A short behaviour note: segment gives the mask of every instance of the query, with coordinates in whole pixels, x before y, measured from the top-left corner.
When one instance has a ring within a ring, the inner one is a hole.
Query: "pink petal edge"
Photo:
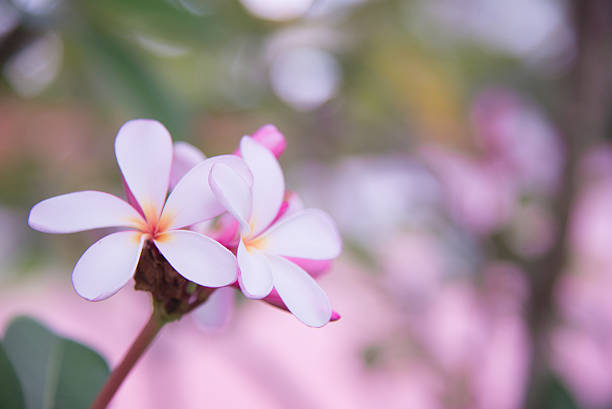
[[[286,141],[284,136],[273,124],[266,124],[261,127],[251,135],[252,138],[262,144],[272,152],[277,159],[284,152],[286,145]],[[240,147],[234,151],[234,155],[241,156]]]

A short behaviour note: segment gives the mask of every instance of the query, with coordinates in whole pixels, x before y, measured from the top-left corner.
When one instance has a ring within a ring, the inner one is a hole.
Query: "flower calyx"
[[[151,241],[146,240],[134,275],[135,289],[150,292],[152,296],[154,307],[157,315],[164,322],[169,322],[177,320],[207,300],[215,289],[198,285],[186,279],[175,270]]]

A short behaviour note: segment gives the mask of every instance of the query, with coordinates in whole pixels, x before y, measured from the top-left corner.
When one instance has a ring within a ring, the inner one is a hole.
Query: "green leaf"
[[[1,342],[0,344],[0,408],[25,409],[24,399],[22,390],[14,368],[7,356]]]
[[[3,343],[8,357],[12,363],[23,388],[27,409],[87,409],[103,385],[110,372],[106,361],[93,350],[78,343],[58,336],[34,320],[26,317],[20,317],[13,320],[6,331]]]
[[[532,406],[544,409],[580,409],[580,407],[562,380],[555,373],[547,373],[542,375],[541,383],[537,389],[533,392],[534,396],[531,397],[532,402]]]
[[[126,115],[125,119],[137,117],[154,118],[163,123],[173,135],[182,135],[187,127],[188,107],[175,93],[173,89],[160,78],[155,69],[155,60],[134,44],[133,33],[121,33],[95,14],[79,13],[79,19],[84,23],[71,26],[65,33],[64,40],[67,53],[79,68],[72,74],[77,76],[68,80],[82,79],[78,93],[89,98],[93,96],[95,100],[104,101],[112,111]]]
[[[577,403],[562,381],[555,375],[551,375],[545,388],[545,393],[547,397],[546,402],[546,408],[555,409],[580,409]]]

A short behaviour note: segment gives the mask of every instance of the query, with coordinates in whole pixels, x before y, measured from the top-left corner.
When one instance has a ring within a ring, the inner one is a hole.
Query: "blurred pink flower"
[[[471,288],[463,283],[443,286],[439,291],[434,301],[423,317],[423,334],[428,348],[442,367],[448,371],[458,368],[471,358],[471,354],[482,349],[485,333],[483,311],[478,308],[477,300]]]
[[[594,264],[609,270],[612,266],[612,252],[610,252],[610,243],[612,243],[612,177],[587,184],[582,188],[572,212],[570,231],[570,242],[575,255],[581,258],[582,263]]]
[[[549,250],[556,236],[556,225],[550,208],[546,204],[531,200],[516,203],[514,213],[508,226],[509,240],[509,246],[519,255],[527,259],[537,257]]]
[[[494,263],[484,269],[484,286],[479,292],[463,284],[451,284],[442,289],[438,300],[431,311],[425,315],[425,320],[430,323],[427,338],[430,352],[438,364],[442,365],[445,376],[458,382],[466,384],[469,404],[463,407],[474,409],[519,409],[523,401],[526,386],[525,381],[528,372],[529,352],[529,342],[527,329],[521,315],[522,303],[526,299],[525,294],[526,285],[521,271],[512,265]]]
[[[384,296],[371,291],[371,284],[361,279],[366,273],[339,261],[332,275],[324,277],[325,285],[339,307],[352,313],[322,333],[301,325],[288,314],[280,314],[262,303],[246,303],[239,306],[242,310],[223,332],[201,332],[185,319],[167,325],[129,376],[109,407],[116,409],[131,408],[164,409],[170,408],[193,409],[202,408],[202,399],[206,398],[206,407],[216,408],[291,409],[335,409],[339,408],[368,409],[379,408],[381,403],[392,409],[404,408],[408,401],[423,409],[441,409],[420,403],[433,401],[428,380],[424,379],[423,371],[375,370],[364,366],[360,353],[362,345],[373,338],[382,337],[398,326],[401,316],[389,306]],[[83,302],[58,275],[47,271],[34,279],[10,283],[0,288],[0,333],[15,314],[31,314],[59,333],[85,343],[100,351],[113,367],[118,363],[150,313],[150,300],[147,294],[123,289],[103,304]],[[261,331],[263,323],[274,331]]]
[[[579,401],[587,408],[597,408],[608,407],[612,402],[612,381],[609,374],[612,369],[612,309],[612,300],[608,293],[612,285],[612,275],[609,268],[593,263],[584,263],[584,259],[577,259],[576,269],[563,276],[556,289],[556,299],[560,317],[559,325],[552,332],[550,337],[552,347],[550,355],[553,366],[564,379]]]
[[[403,230],[438,224],[441,197],[440,184],[431,172],[413,157],[405,155],[381,155],[377,156],[352,156],[344,158],[331,167],[313,163],[293,169],[292,179],[298,181],[300,196],[310,203],[314,203],[328,209],[344,235],[350,236],[352,242],[366,249],[370,249],[386,245],[389,238]]]
[[[450,212],[457,222],[470,230],[480,234],[488,234],[507,223],[514,209],[515,198],[516,194],[513,186],[509,181],[505,173],[494,163],[469,158],[442,148],[429,145],[422,150],[422,155],[425,160],[437,172],[443,183]]]
[[[580,159],[580,177],[582,181],[576,202],[572,209],[570,231],[570,242],[574,257],[577,258],[583,270],[587,269],[592,272],[601,272],[609,275],[612,270],[612,255],[609,249],[612,238],[612,147],[608,144],[595,146]]]
[[[534,106],[509,89],[495,88],[482,92],[476,99],[472,114],[473,122],[478,140],[484,149],[487,160],[500,162],[507,173],[507,177],[515,183],[520,190],[539,195],[552,193],[559,185],[564,158],[564,154],[559,134],[545,116]]]
[[[436,288],[414,308],[414,314],[408,315],[408,323],[417,352],[409,363],[411,367],[418,362],[429,368],[439,384],[431,394],[438,399],[439,408],[500,409],[519,409],[525,393],[525,383],[529,359],[529,343],[527,329],[521,315],[524,303],[527,298],[527,284],[524,279],[524,273],[511,263],[494,262],[484,267],[482,274],[482,286],[478,288],[467,280],[445,277],[432,278],[438,283],[427,284]]]
[[[260,299],[268,296],[274,287],[289,310],[306,325],[318,327],[326,324],[332,318],[332,310],[327,296],[312,277],[302,268],[285,257],[319,260],[329,260],[338,256],[341,250],[341,240],[334,223],[328,215],[318,209],[306,209],[288,212],[277,218],[284,201],[285,189],[283,173],[275,157],[266,147],[246,135],[241,142],[240,151],[253,176],[252,188],[232,169],[222,164],[214,165],[209,176],[210,186],[218,199],[240,224],[240,238],[237,250],[237,258],[240,269],[239,280],[240,288],[247,297]]]
[[[612,146],[608,143],[602,143],[592,147],[580,158],[579,167],[579,176],[581,180],[586,180],[588,183],[595,182],[612,178]]]
[[[489,329],[486,344],[474,362],[473,371],[476,408],[481,409],[495,408],[500,409],[520,409],[523,402],[526,390],[525,380],[528,376],[529,344],[527,329],[519,314],[496,318]]]
[[[563,378],[567,382],[568,386],[581,405],[587,408],[604,408],[609,406],[612,401],[612,380],[609,375],[612,361],[612,349],[607,345],[610,341],[599,340],[591,334],[581,329],[569,327],[558,327],[551,335],[551,354],[553,358],[553,367]]]
[[[417,231],[393,236],[390,240],[383,242],[377,253],[384,274],[383,285],[396,300],[405,306],[420,313],[422,306],[429,304],[443,282],[443,277],[446,272],[445,266],[444,253],[436,236],[425,232]]]
[[[131,229],[108,235],[96,242],[81,256],[74,269],[72,278],[75,290],[83,297],[89,300],[100,300],[111,296],[127,283],[134,273],[145,241],[151,240],[172,266],[182,275],[189,280],[205,286],[218,287],[230,284],[236,279],[236,261],[233,254],[217,242],[201,234],[179,229],[200,221],[213,218],[224,211],[206,182],[212,164],[221,163],[241,174],[248,185],[251,176],[243,161],[233,155],[220,156],[204,161],[182,178],[166,201],[172,158],[172,142],[168,131],[158,121],[141,119],[127,122],[118,132],[115,143],[117,160],[131,197],[138,202],[136,208],[116,196],[97,191],[86,191],[71,193],[48,199],[35,205],[30,212],[29,221],[30,226],[41,231],[51,233],[69,233],[98,228],[119,226]]]
[[[612,152],[609,145],[599,145],[586,153],[580,163],[580,178],[582,182],[570,218],[569,246],[571,257],[571,263],[555,289],[555,293],[559,319],[558,325],[551,334],[551,360],[557,372],[562,376],[577,399],[585,408],[607,408],[612,402],[612,381],[609,374],[612,369],[612,299],[609,292],[612,287],[612,255],[610,251],[612,235]]]

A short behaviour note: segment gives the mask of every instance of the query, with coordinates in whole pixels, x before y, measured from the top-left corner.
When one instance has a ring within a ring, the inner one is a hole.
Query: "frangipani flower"
[[[219,329],[227,324],[234,310],[233,305],[235,301],[234,293],[232,288],[224,288],[213,293],[203,305],[196,310],[194,316],[199,324],[205,328],[212,329]],[[236,249],[239,240],[238,233],[239,224],[230,213],[224,213],[215,222],[209,221],[191,226],[192,230],[208,235],[232,250]],[[197,148],[185,142],[176,142],[174,146],[174,153],[171,174],[171,187],[174,180],[178,180],[192,168],[205,160],[206,156]],[[274,125],[269,124],[263,126],[251,135],[252,139],[260,143],[273,153],[275,157],[279,157],[284,151],[286,144],[284,136]],[[316,260],[293,258],[288,258],[307,272],[315,279],[330,268],[332,260]],[[293,192],[287,191],[275,219],[279,219],[283,216],[287,216],[304,208],[299,196]],[[287,307],[274,289],[269,295],[261,300],[278,308],[288,311]],[[335,310],[332,314],[331,321],[339,320],[340,316]],[[240,147],[233,154],[241,156]]]
[[[287,257],[312,260],[329,260],[338,256],[341,250],[341,240],[334,223],[326,213],[316,209],[304,209],[278,216],[284,199],[285,189],[283,173],[273,153],[251,137],[246,136],[241,141],[240,152],[253,176],[252,186],[236,172],[225,164],[220,163],[213,165],[209,178],[210,185],[218,199],[240,224],[240,236],[237,252],[238,264],[240,268],[239,283],[244,294],[250,298],[265,298],[275,289],[285,305],[295,316],[307,325],[316,327],[324,325],[332,318],[332,311],[327,295],[307,272]]]
[[[205,234],[231,249],[236,247],[236,238],[238,227],[237,221],[229,214],[225,213],[215,221],[211,220],[191,226],[191,230]],[[198,148],[186,142],[176,142],[174,145],[174,152],[171,173],[170,184],[171,188],[191,169],[206,159],[205,154],[201,152]],[[272,124],[268,124],[261,127],[250,136],[254,139],[259,142],[272,152],[278,158],[283,152],[286,146],[286,142],[283,134]],[[279,214],[284,213],[287,209],[287,205],[280,209]],[[234,151],[234,155],[240,156],[240,147]],[[297,198],[296,194],[291,194],[291,198]]]
[[[235,282],[237,272],[235,256],[227,249],[212,239],[196,232],[179,229],[215,217],[226,210],[217,202],[208,184],[208,174],[216,162],[240,174],[247,186],[253,178],[243,160],[234,155],[220,156],[205,160],[183,177],[166,200],[172,160],[172,143],[170,135],[163,125],[153,120],[138,119],[127,122],[118,132],[115,143],[115,152],[132,204],[110,194],[96,191],[84,191],[66,194],[44,200],[33,207],[29,216],[29,224],[32,228],[49,233],[69,233],[105,227],[122,227],[128,229],[104,237],[89,247],[77,262],[72,277],[74,287],[78,294],[89,300],[102,300],[112,295],[128,282],[135,272],[145,241],[151,241],[176,271],[189,280],[206,287],[221,287]]]
[[[194,316],[198,324],[205,329],[212,330],[220,330],[229,323],[234,311],[235,296],[234,289],[230,287],[225,287],[214,292],[203,305],[194,312]],[[214,238],[222,243],[235,243],[238,230],[238,224],[229,213],[224,213],[218,223],[222,225],[218,230],[212,231],[209,226],[198,225],[193,227],[207,235],[214,234]],[[332,260],[316,260],[293,258],[287,258],[303,269],[316,280],[331,267]],[[283,203],[276,218],[278,219],[303,209],[302,202],[294,192],[287,192]],[[282,310],[289,311],[275,289],[261,300]],[[341,316],[336,311],[332,311],[331,321],[339,320]],[[229,248],[235,248],[237,244],[231,244]],[[175,159],[178,153],[175,148]],[[235,286],[240,287],[236,282]]]

